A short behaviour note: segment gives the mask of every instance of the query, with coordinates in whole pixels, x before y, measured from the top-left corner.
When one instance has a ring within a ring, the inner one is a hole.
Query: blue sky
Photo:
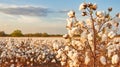
[[[69,10],[75,10],[79,19],[82,20],[85,18],[81,17],[79,9],[79,5],[85,0],[0,0],[0,31],[5,31],[6,33],[10,33],[14,30],[18,29],[22,30],[23,33],[32,33],[41,32],[45,32],[53,34],[59,34],[57,33],[63,34],[67,32],[67,30],[65,28],[66,23],[67,13]],[[120,7],[119,9],[120,4],[120,0],[86,0],[86,2],[98,3],[98,10],[105,10],[109,7],[113,7],[113,10],[112,15],[118,12],[120,12]]]

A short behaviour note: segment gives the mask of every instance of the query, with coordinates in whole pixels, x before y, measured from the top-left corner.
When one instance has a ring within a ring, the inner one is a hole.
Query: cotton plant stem
[[[92,14],[90,14],[90,15],[92,22],[93,35],[93,39],[94,51],[93,50],[94,56],[93,54],[94,61],[93,59],[94,65],[92,66],[96,67],[96,33],[94,24],[94,20]]]

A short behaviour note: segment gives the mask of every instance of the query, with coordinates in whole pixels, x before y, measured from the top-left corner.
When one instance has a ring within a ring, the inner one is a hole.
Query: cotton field
[[[76,40],[72,41],[72,44],[68,44],[65,39],[61,38],[26,38],[14,38],[6,37],[8,38],[2,37],[0,39],[0,67],[81,67],[88,66],[92,67],[89,65],[93,64],[93,62],[92,55],[90,51],[85,49],[86,48],[87,48],[86,46],[80,43],[79,39],[74,39]],[[117,42],[113,43],[111,42],[110,44],[106,45],[98,46],[99,51],[98,51],[96,51],[97,55],[96,59],[98,59],[98,61],[96,61],[98,66],[104,66],[108,67],[112,66],[113,67],[120,66],[120,39],[118,38],[114,39]],[[102,52],[100,53],[98,52],[100,51]],[[106,50],[104,51],[101,50]]]

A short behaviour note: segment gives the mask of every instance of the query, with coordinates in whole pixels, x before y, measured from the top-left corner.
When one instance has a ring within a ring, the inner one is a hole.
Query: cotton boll
[[[106,65],[106,58],[103,56],[100,57],[100,62],[104,65]]]
[[[92,5],[92,9],[95,10],[97,9],[97,4],[96,3]]]
[[[73,56],[72,60],[75,60],[76,58],[76,61],[78,57],[78,53],[76,51],[74,54],[73,52]]]
[[[88,55],[88,52],[86,52],[85,55],[85,62],[84,62],[87,66],[90,61],[90,59]]]
[[[87,26],[91,28],[92,26],[92,20],[90,19],[88,19],[86,20]]]
[[[94,34],[90,33],[88,35],[88,40],[93,40],[93,35]]]
[[[81,26],[79,27],[83,27],[84,25],[84,21],[80,21],[76,24],[79,25]]]
[[[107,40],[107,36],[108,35],[104,34],[102,36],[102,42]]]
[[[15,67],[15,65],[13,64],[11,64],[10,67]]]
[[[65,46],[65,49],[63,50],[69,51],[70,47],[69,49],[69,46]]]
[[[56,63],[56,60],[54,59],[53,58],[51,62],[53,63]]]
[[[81,34],[81,41],[84,43],[87,39],[87,31],[85,29]]]
[[[72,27],[71,33],[74,34],[79,34],[81,32],[79,27],[74,27],[73,29]]]
[[[64,61],[62,61],[60,62],[63,67],[66,63],[65,61]]]
[[[62,49],[60,49],[57,51],[58,55],[62,55],[63,53]]]
[[[111,44],[112,46],[112,42],[109,42],[107,45],[108,48]]]
[[[92,50],[93,52],[94,50],[94,48],[93,41],[89,41],[89,44]]]
[[[65,54],[60,55],[62,56],[61,61],[66,61],[67,57]]]
[[[86,9],[87,5],[86,3],[82,3],[79,7],[79,10],[83,10]]]
[[[102,11],[97,11],[96,14],[99,18],[101,18],[105,16],[105,13]]]
[[[58,50],[59,48],[59,43],[58,42],[54,42],[53,44],[53,48],[54,50]]]
[[[112,61],[111,59],[112,63],[113,64],[117,64],[119,62],[119,58],[118,54],[116,54],[112,56]]]
[[[119,23],[118,22],[114,22],[114,26],[117,27],[119,26]]]
[[[74,11],[70,11],[69,10],[68,15],[70,18],[75,17],[75,12]]]
[[[75,59],[73,62],[73,66],[75,67],[79,67],[79,61]]]
[[[116,33],[112,31],[108,33],[108,37],[113,38],[116,34]]]
[[[95,28],[98,32],[100,27],[99,25],[96,25]]]
[[[103,34],[103,32],[99,32],[98,35],[100,38]]]
[[[120,14],[119,12],[116,16],[119,18],[120,18]]]
[[[63,37],[64,38],[66,39],[70,36],[68,34],[64,34]]]
[[[69,60],[68,63],[69,63],[69,67],[75,67],[73,65],[73,61],[71,60]]]
[[[67,55],[68,55],[68,58],[69,56],[72,60],[73,54],[72,50],[71,52],[70,50]]]
[[[115,46],[117,50],[120,50],[120,44],[114,44],[117,46]]]

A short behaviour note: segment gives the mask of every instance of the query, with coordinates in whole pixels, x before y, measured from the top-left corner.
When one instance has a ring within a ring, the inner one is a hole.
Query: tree
[[[42,37],[46,37],[49,36],[47,33],[42,33]]]
[[[4,31],[0,31],[0,36],[6,36],[6,35]]]
[[[116,44],[120,46],[118,41],[113,40],[114,38],[117,34],[119,23],[120,17],[120,13],[116,14],[113,18],[110,14],[112,11],[112,7],[108,8],[108,11],[96,11],[97,9],[97,4],[89,3],[87,3],[85,2],[80,5],[79,10],[83,11],[82,12],[81,16],[85,16],[89,17],[85,20],[87,21],[79,21],[77,20],[75,15],[75,11],[71,10],[73,11],[68,12],[68,16],[67,23],[66,27],[69,33],[62,36],[66,39],[68,47],[74,50],[72,54],[77,53],[76,55],[82,54],[81,55],[81,61],[77,59],[76,60],[76,62],[72,62],[75,60],[69,61],[73,63],[67,63],[70,64],[74,63],[78,66],[73,65],[73,67],[79,67],[80,64],[76,64],[79,63],[84,64],[88,66],[90,66],[90,64],[94,64],[93,65],[92,67],[101,66],[113,65],[114,66],[119,66],[119,60],[118,60],[120,56],[119,53],[120,48],[115,48],[118,47],[114,44]],[[75,35],[79,35],[80,33],[80,35],[79,39],[74,38]],[[84,63],[80,62],[84,60]],[[113,60],[116,62],[114,64]],[[111,63],[106,63],[109,62]],[[113,59],[111,58],[115,58]],[[115,46],[117,47],[114,47]],[[102,63],[99,63],[100,62]]]
[[[14,30],[10,35],[13,37],[19,37],[23,36],[22,31],[20,30]]]

